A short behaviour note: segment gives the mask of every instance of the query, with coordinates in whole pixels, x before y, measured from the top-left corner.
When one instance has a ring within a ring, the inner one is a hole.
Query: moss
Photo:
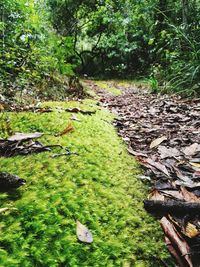
[[[122,93],[120,89],[116,88],[113,84],[115,82],[111,80],[109,81],[95,81],[95,84],[100,88],[106,91],[107,92],[117,96],[117,95],[121,95],[121,93]]]
[[[73,121],[75,131],[59,138],[53,135],[64,129],[70,121],[71,113],[61,112],[57,109],[51,113],[36,114],[32,113],[8,113],[12,130],[25,132],[40,131],[46,133],[40,140],[45,144],[59,144],[80,154],[67,157],[52,158],[51,156],[60,150],[25,156],[19,156],[11,158],[1,158],[1,171],[11,172],[27,180],[27,184],[12,194],[0,193],[0,207],[12,207],[17,209],[8,211],[0,216],[0,266],[5,267],[21,266],[25,267],[34,266],[59,266],[86,267],[125,266],[130,262],[131,266],[161,266],[152,259],[152,255],[165,259],[169,257],[164,248],[158,223],[143,210],[142,201],[146,194],[145,187],[135,178],[140,171],[134,159],[127,154],[125,145],[121,141],[112,125],[113,116],[106,111],[98,108],[93,101],[87,100],[82,103],[73,102],[69,103],[44,103],[43,106],[60,107],[69,107],[78,106],[85,109],[97,110],[96,114],[91,116],[77,115],[81,122]],[[79,243],[76,238],[76,219],[89,227],[93,234],[94,242],[90,245]],[[141,265],[144,261],[146,265]]]

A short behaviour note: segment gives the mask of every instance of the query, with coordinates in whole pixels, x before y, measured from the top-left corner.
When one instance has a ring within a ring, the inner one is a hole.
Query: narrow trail
[[[114,124],[118,131],[118,133],[128,145],[128,152],[135,156],[145,170],[145,174],[141,178],[147,180],[153,189],[152,190],[150,200],[145,201],[145,206],[148,211],[153,212],[161,219],[161,225],[165,234],[165,240],[169,250],[176,260],[179,266],[200,266],[199,258],[200,252],[200,215],[198,211],[200,207],[200,119],[200,99],[181,99],[181,97],[173,95],[159,95],[151,94],[147,88],[129,83],[122,83],[114,81],[101,82],[87,81],[86,85],[95,90],[100,97],[100,102],[102,106],[107,108],[117,116]],[[122,92],[117,95],[113,94],[114,88]],[[195,209],[192,208],[195,203]]]

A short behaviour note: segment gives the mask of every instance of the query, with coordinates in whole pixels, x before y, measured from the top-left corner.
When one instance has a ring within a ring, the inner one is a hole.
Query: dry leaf
[[[190,238],[193,238],[199,235],[200,233],[196,227],[196,226],[190,223],[188,223],[184,232],[184,234]]]
[[[81,120],[80,120],[73,114],[70,119],[76,121],[81,122]]]
[[[81,242],[88,243],[92,243],[93,241],[93,237],[91,233],[86,226],[85,226],[78,221],[76,222],[77,226],[76,231],[77,237]]]
[[[194,193],[190,192],[184,187],[181,186],[181,192],[183,196],[185,201],[190,202],[200,203],[200,198],[197,197]]]
[[[164,167],[166,166],[160,163],[161,162],[156,162],[153,160],[149,158],[146,160],[147,163],[156,168],[168,176],[170,176],[168,171],[166,167]]]
[[[190,163],[193,167],[200,168],[200,163],[196,163],[190,162]]]
[[[22,141],[32,139],[41,137],[44,134],[42,133],[36,132],[34,133],[16,133],[16,134],[12,136],[7,139],[9,141]]]
[[[1,103],[0,105],[0,111],[3,111],[4,109],[4,107]]]
[[[184,199],[182,194],[181,193],[181,192],[174,190],[160,190],[161,193],[165,196],[172,199],[182,200]]]
[[[82,110],[79,108],[73,107],[75,108],[67,108],[65,111],[73,113],[81,113],[85,115],[91,115],[96,113],[96,111],[90,111]]]
[[[157,189],[155,189],[151,192],[150,197],[150,199],[153,200],[157,200],[164,201],[165,199],[165,197],[161,194],[160,193]]]
[[[161,136],[163,137],[158,138],[151,142],[150,147],[151,149],[158,146],[159,145],[164,141],[168,139],[167,138],[166,136]]]
[[[174,148],[168,148],[164,146],[159,146],[158,149],[159,154],[160,152],[160,156],[162,159],[175,157],[180,156],[180,151],[179,153],[178,149]]]
[[[187,156],[191,156],[195,155],[196,152],[200,150],[199,145],[198,143],[195,143],[187,147],[183,150],[183,153]]]
[[[70,123],[62,132],[58,134],[58,136],[62,136],[66,134],[74,131],[75,130],[72,124]]]

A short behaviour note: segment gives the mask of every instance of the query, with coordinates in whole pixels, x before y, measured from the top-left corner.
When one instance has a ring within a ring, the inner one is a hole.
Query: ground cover
[[[72,121],[74,132],[61,136],[55,136],[65,128],[71,121],[71,114],[57,109],[53,112],[37,114],[29,112],[13,113],[4,113],[0,121],[10,118],[10,128],[15,132],[42,132],[46,134],[39,139],[46,145],[59,144],[80,155],[75,155],[52,158],[51,156],[61,151],[58,147],[51,152],[6,158],[1,157],[1,171],[13,173],[27,180],[27,184],[14,193],[0,192],[0,208],[6,207],[11,208],[0,215],[0,266],[4,267],[21,266],[70,266],[74,267],[87,266],[162,266],[162,261],[167,261],[169,256],[164,247],[161,233],[158,229],[158,223],[143,210],[143,200],[146,196],[147,192],[143,185],[136,178],[140,171],[137,164],[132,157],[127,154],[126,147],[118,136],[112,125],[113,115],[97,106],[95,101],[87,100],[82,103],[77,102],[59,103],[61,102],[47,103],[43,104],[52,108],[79,107],[86,110],[96,110],[96,114],[92,115],[75,114],[80,121]],[[79,242],[76,237],[76,219],[86,226],[91,230],[94,239],[93,243],[89,245]]]

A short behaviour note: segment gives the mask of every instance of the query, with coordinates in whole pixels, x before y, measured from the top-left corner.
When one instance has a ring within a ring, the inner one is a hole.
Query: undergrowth
[[[1,171],[13,173],[27,180],[27,184],[19,189],[14,193],[0,193],[0,208],[7,207],[11,209],[0,215],[0,267],[7,267],[20,266],[27,267],[32,266],[71,267],[98,267],[137,266],[154,267],[162,265],[159,259],[167,261],[169,256],[164,247],[161,231],[156,221],[144,211],[142,201],[147,193],[143,186],[136,178],[139,173],[139,169],[133,158],[127,154],[125,146],[117,135],[111,123],[113,118],[107,111],[99,109],[92,100],[88,100],[83,103],[45,103],[46,106],[57,107],[68,107],[79,106],[84,109],[97,110],[96,115],[88,116],[80,114],[75,115],[80,121],[72,121],[75,131],[61,137],[54,136],[64,129],[70,121],[71,114],[57,110],[51,113],[36,114],[32,113],[9,113],[5,114],[10,118],[10,125],[15,132],[32,132],[37,131],[46,133],[40,140],[45,144],[59,144],[80,155],[75,155],[53,158],[52,155],[59,152],[58,147],[52,151],[38,154],[8,158],[1,158]],[[87,226],[93,234],[94,242],[89,245],[78,242],[76,235],[76,220]]]

